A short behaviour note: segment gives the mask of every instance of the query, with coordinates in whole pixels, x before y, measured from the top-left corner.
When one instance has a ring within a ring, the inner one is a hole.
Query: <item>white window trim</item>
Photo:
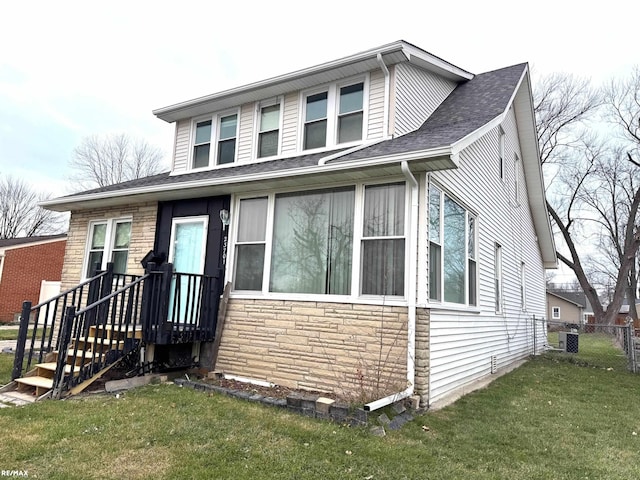
[[[526,276],[526,264],[523,262],[521,262],[521,303],[522,303],[521,307],[523,312],[527,312],[527,299]]]
[[[555,320],[561,319],[561,310],[559,306],[552,306],[552,319]]]
[[[191,123],[188,162],[187,172],[196,171],[202,171],[221,168],[226,168],[237,165],[239,144],[241,113],[240,107],[211,114],[192,118]],[[235,114],[237,119],[235,142],[234,161],[230,163],[219,165],[217,156],[220,127],[220,121],[222,117]],[[211,134],[210,143],[209,162],[207,166],[197,168],[193,166],[195,141],[196,138],[197,124],[211,119]]]
[[[367,304],[379,304],[383,302],[388,305],[406,305],[409,286],[409,270],[407,262],[406,242],[410,226],[410,188],[405,187],[405,228],[403,237],[392,237],[405,239],[405,261],[404,296],[361,295],[361,286],[362,254],[364,194],[365,186],[406,182],[405,177],[391,177],[375,182],[343,183],[332,185],[328,188],[355,187],[353,245],[351,279],[351,291],[350,295],[324,294],[310,294],[270,292],[269,288],[271,268],[275,206],[275,198],[277,194],[300,192],[304,191],[297,187],[268,192],[268,194],[257,192],[250,194],[236,195],[232,200],[232,219],[230,229],[230,241],[229,256],[226,266],[226,278],[232,279],[232,285],[235,281],[236,248],[241,200],[262,197],[268,197],[267,212],[267,219],[265,237],[265,255],[263,276],[262,291],[231,290],[231,296],[237,298],[260,298],[299,301],[307,300],[342,303],[355,301]],[[316,190],[322,190],[327,187],[321,187]]]
[[[254,112],[254,120],[252,146],[252,160],[258,162],[278,158],[282,152],[282,145],[284,121],[284,96],[279,96],[271,99],[256,102]],[[259,151],[259,141],[261,122],[261,109],[269,106],[280,105],[278,128],[278,147],[277,152],[275,155],[264,157],[258,157]]]
[[[427,184],[425,205],[426,211],[429,212],[430,201],[429,192],[429,185],[438,189],[440,193],[439,226],[440,230],[439,235],[439,242],[432,242],[440,246],[440,300],[430,299],[430,290],[426,298],[427,303],[433,306],[454,310],[456,309],[476,311],[479,307],[480,299],[479,276],[480,262],[478,258],[478,243],[479,237],[478,232],[480,228],[479,215],[458,197],[444,188],[438,183],[430,180]],[[444,254],[446,247],[444,243],[444,197],[446,196],[465,210],[465,273],[464,277],[465,299],[465,303],[457,303],[445,301],[444,296]],[[476,264],[475,280],[476,292],[476,305],[470,304],[469,265],[468,245],[469,239],[469,218],[471,215],[475,220],[475,229],[474,236],[475,255],[473,258]],[[427,249],[432,241],[427,235]],[[430,271],[429,266],[425,274],[429,279]],[[427,228],[430,228],[428,221],[426,222]],[[431,284],[427,287],[431,289]]]
[[[312,153],[339,148],[357,145],[365,141],[368,123],[369,92],[370,82],[370,73],[367,74],[332,83],[306,90],[301,90],[299,96],[298,130],[299,134],[297,147],[300,154],[305,153]],[[338,143],[338,137],[339,95],[340,88],[350,86],[359,83],[363,83],[363,111],[362,132],[361,139],[352,142]],[[325,146],[313,149],[304,149],[304,142],[306,107],[306,100],[308,96],[313,95],[327,91],[327,136]]]
[[[200,274],[204,273],[205,262],[207,249],[208,226],[209,216],[207,215],[200,215],[202,216],[179,217],[172,218],[172,222],[170,238],[170,243],[168,259],[168,263],[173,263],[175,254],[175,232],[177,225],[182,224],[199,222],[204,224],[203,233],[203,247],[200,260]]]
[[[115,239],[115,226],[119,223],[123,223],[130,222],[132,227],[131,230],[131,234],[133,234],[133,221],[132,217],[118,217],[116,218],[107,218],[91,220],[88,224],[83,261],[82,272],[81,276],[82,280],[87,280],[88,276],[89,267],[87,263],[91,249],[91,243],[93,232],[93,226],[100,224],[106,224],[105,243],[101,269],[106,269],[106,264],[110,262],[113,251],[113,247]],[[131,248],[131,244],[130,242],[128,251],[130,254]]]

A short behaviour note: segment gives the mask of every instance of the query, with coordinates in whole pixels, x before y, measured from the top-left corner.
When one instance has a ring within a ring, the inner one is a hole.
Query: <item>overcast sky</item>
[[[223,2],[111,0],[107,1],[55,1],[3,2],[0,13],[0,175],[11,174],[57,196],[67,193],[68,163],[74,147],[87,135],[124,132],[143,137],[165,151],[168,162],[173,140],[173,127],[151,115],[154,109],[345,56],[401,39],[476,74],[528,60],[535,76],[562,70],[593,78],[596,82],[629,72],[633,64],[640,64],[637,29],[640,7],[634,1],[610,0],[591,10],[585,2],[548,0],[527,3],[490,1],[426,2],[355,2],[327,0],[320,2],[245,1]]]

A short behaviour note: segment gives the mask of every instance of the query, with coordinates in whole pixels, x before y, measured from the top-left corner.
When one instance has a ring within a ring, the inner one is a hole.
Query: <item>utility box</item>
[[[578,333],[568,332],[558,332],[558,348],[568,353],[578,353],[579,341],[579,337]]]

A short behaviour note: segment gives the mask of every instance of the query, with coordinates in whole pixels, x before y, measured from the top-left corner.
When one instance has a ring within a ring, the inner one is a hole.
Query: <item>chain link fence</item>
[[[555,322],[543,319],[533,319],[535,332],[534,354],[539,354],[562,361],[566,361],[589,367],[616,370],[626,370],[636,373],[640,371],[637,361],[640,361],[640,353],[635,349],[640,348],[640,338],[634,336],[633,324],[621,325],[609,325],[588,323],[582,324],[570,324],[563,322]]]

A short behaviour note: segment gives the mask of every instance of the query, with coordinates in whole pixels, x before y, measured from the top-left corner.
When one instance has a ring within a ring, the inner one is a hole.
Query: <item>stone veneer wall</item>
[[[64,265],[62,272],[62,291],[71,288],[79,283],[81,279],[83,264],[85,260],[86,244],[88,237],[88,225],[93,220],[108,219],[132,216],[132,226],[131,239],[127,264],[127,274],[140,274],[144,272],[139,262],[154,245],[157,213],[157,203],[153,202],[115,207],[99,208],[72,212],[70,222],[67,240]]]
[[[423,308],[417,308],[416,315],[416,323],[415,346],[416,351],[415,368],[415,388],[414,393],[420,397],[420,407],[424,408],[428,407],[429,401],[429,342],[430,310]]]
[[[250,299],[230,299],[216,369],[221,372],[270,382],[291,388],[330,392],[354,400],[370,401],[406,389],[407,329],[407,307],[354,304]]]

